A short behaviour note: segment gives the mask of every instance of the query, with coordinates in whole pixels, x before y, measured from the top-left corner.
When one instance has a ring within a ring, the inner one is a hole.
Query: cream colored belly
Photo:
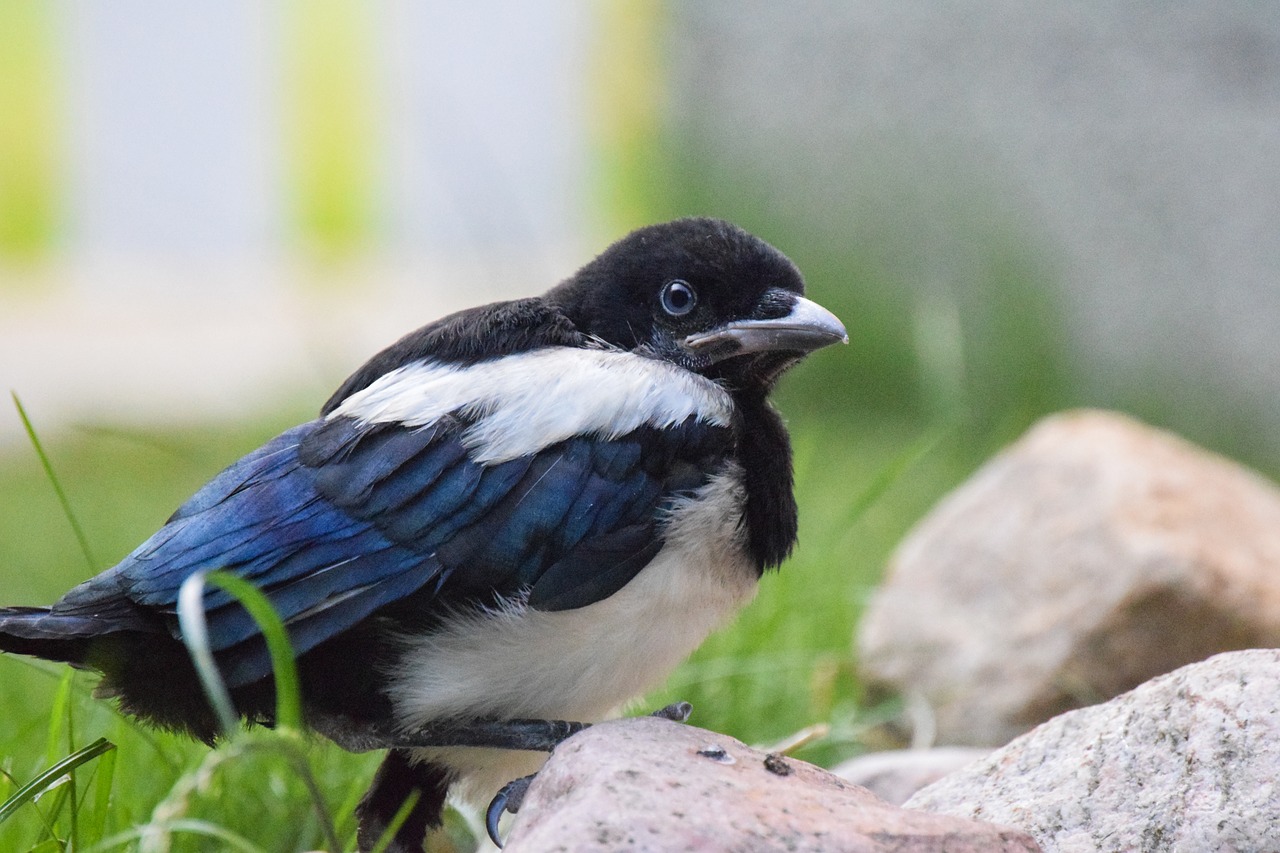
[[[715,478],[694,499],[672,512],[664,548],[629,584],[608,599],[578,609],[556,612],[534,611],[515,601],[501,610],[459,615],[428,637],[414,639],[392,679],[391,695],[399,724],[409,730],[436,719],[457,716],[562,719],[590,722],[602,719],[621,704],[658,685],[709,634],[749,601],[756,589],[757,571],[746,554],[741,516],[743,493],[737,467]],[[458,770],[465,794],[489,798],[505,781],[535,771],[545,758],[543,754],[461,748],[417,751],[422,759],[441,762]]]

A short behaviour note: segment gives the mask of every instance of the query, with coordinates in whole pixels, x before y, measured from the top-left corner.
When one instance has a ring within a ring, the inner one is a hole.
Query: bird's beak
[[[734,321],[713,329],[688,336],[682,343],[690,350],[715,362],[738,355],[774,351],[807,353],[835,343],[848,343],[848,335],[841,321],[829,311],[811,300],[791,294],[786,294],[795,301],[792,310],[784,316],[770,319]]]

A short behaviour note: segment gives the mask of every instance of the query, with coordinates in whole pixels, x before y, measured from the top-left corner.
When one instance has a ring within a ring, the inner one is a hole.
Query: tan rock
[[[1098,851],[1274,851],[1280,849],[1280,733],[1280,649],[1229,652],[1166,674],[1104,704],[1063,714],[1000,749],[917,793],[906,806],[937,813],[995,821],[1028,830],[1048,852],[1079,853]]]
[[[1280,644],[1280,489],[1257,474],[1173,436],[1116,414],[1083,410],[1047,418],[937,505],[911,532],[893,556],[886,581],[873,598],[859,629],[858,648],[866,680],[925,700],[934,709],[939,743],[997,745],[1062,711],[1110,698],[1156,675],[1225,650]]]
[[[531,788],[507,839],[506,853],[561,851],[785,851],[835,853],[961,853],[969,851],[1038,851],[1026,834],[976,821],[893,807],[867,791],[807,763],[754,750],[729,737],[655,718],[638,718],[600,724],[572,738],[556,750]]]

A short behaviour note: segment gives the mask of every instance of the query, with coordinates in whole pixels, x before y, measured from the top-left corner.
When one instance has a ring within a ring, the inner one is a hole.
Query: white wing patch
[[[426,427],[451,412],[476,420],[462,438],[477,463],[492,464],[511,460],[577,435],[620,436],[643,426],[663,427],[674,425],[692,416],[714,425],[729,426],[733,405],[728,392],[710,380],[666,362],[619,351],[551,347],[462,367],[423,361],[397,368],[345,400],[329,417],[352,417],[363,423],[400,423],[409,427]]]

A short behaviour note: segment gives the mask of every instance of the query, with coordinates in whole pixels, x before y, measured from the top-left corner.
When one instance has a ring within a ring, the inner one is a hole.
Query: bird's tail
[[[162,621],[138,606],[121,593],[118,579],[109,571],[76,586],[50,607],[0,607],[0,651],[32,656],[54,661],[103,669],[105,663],[109,669],[122,638],[132,636],[152,637],[166,632]],[[154,641],[137,646],[144,656],[156,647]]]
[[[76,665],[84,664],[91,639],[104,632],[100,620],[72,614],[59,614],[47,607],[0,607],[0,651],[31,656]]]
[[[159,620],[147,621],[121,605],[112,610],[113,602],[103,601],[92,608],[70,595],[51,607],[0,607],[0,651],[66,663],[78,668],[99,671],[103,676],[94,695],[118,698],[122,710],[170,730],[183,731],[211,744],[220,729],[219,721],[209,707],[182,643],[171,636]],[[264,716],[260,709],[274,707],[274,693],[259,691],[266,696],[236,697],[244,716]]]

